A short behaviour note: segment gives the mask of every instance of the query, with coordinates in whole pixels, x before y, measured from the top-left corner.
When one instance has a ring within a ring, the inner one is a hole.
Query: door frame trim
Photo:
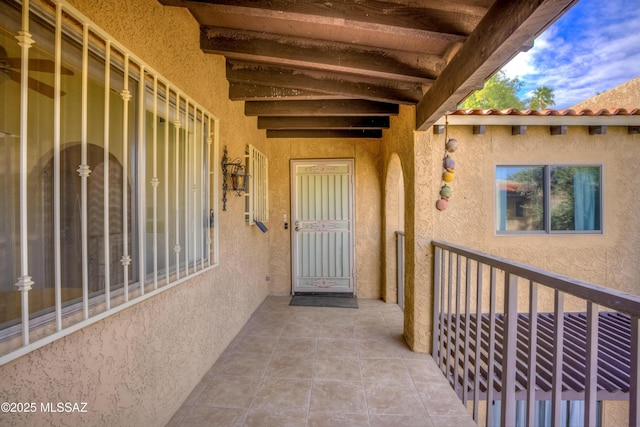
[[[351,294],[355,297],[357,294],[356,255],[356,207],[355,162],[355,158],[343,157],[338,158],[302,158],[290,159],[290,171],[289,175],[290,183],[290,244],[291,282],[290,289],[291,295],[295,295],[294,288],[296,277],[296,264],[295,260],[297,247],[295,237],[295,219],[293,213],[295,210],[294,204],[295,198],[295,166],[302,164],[314,164],[334,162],[339,161],[348,163],[351,171],[351,178],[349,183],[350,191],[349,203],[351,211],[351,235],[349,251],[350,251],[351,277],[353,284],[353,292],[339,292],[347,296]],[[337,291],[320,292],[313,291],[310,293],[320,293],[328,295]]]

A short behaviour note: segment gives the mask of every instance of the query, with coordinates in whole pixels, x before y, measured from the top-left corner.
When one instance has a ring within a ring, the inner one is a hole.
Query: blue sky
[[[581,0],[535,40],[533,48],[517,56],[503,69],[510,78],[517,77],[524,85],[524,90],[518,95],[523,99],[529,98],[531,91],[541,86],[547,86],[553,89],[556,103],[553,107],[559,109],[566,108],[636,77],[640,76],[640,0]],[[639,107],[637,106],[611,106],[615,107]]]

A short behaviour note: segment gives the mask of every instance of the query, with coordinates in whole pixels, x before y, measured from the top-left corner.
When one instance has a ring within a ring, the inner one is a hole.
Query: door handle
[[[300,231],[301,229],[300,225],[298,221],[295,222],[295,226],[294,228],[296,232]]]

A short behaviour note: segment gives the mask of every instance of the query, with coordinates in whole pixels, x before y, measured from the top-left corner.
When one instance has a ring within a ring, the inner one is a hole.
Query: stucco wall
[[[616,87],[595,96],[575,105],[571,108],[578,110],[583,109],[588,109],[597,110],[603,108],[625,108],[627,109],[640,108],[640,76],[639,76]]]
[[[243,212],[244,202],[230,194],[227,212],[220,212],[215,221],[220,231],[220,266],[152,298],[0,367],[0,395],[4,402],[86,402],[87,413],[63,414],[0,414],[0,426],[78,425],[161,426],[166,423],[267,294],[268,254],[268,238],[254,226],[245,225]],[[232,157],[243,155],[245,143],[252,143],[266,153],[266,139],[263,131],[258,131],[255,120],[244,116],[242,103],[229,102],[223,57],[204,54],[199,50],[199,26],[185,9],[161,6],[156,0],[110,0],[106,1],[74,0],[72,4],[121,43],[220,119],[220,158],[225,143]],[[220,166],[213,164],[213,171],[220,176]]]
[[[589,135],[586,126],[570,126],[566,135],[550,136],[548,126],[528,126],[525,135],[512,136],[510,126],[488,126],[485,135],[473,135],[471,126],[449,126],[448,134],[459,141],[460,148],[452,155],[456,162],[456,179],[451,185],[453,193],[447,210],[434,214],[434,239],[458,244],[596,284],[639,295],[640,289],[637,280],[640,270],[637,260],[640,256],[640,223],[636,214],[640,208],[640,198],[634,190],[640,183],[637,171],[640,166],[640,135],[628,135],[626,127],[608,127],[606,135]],[[495,231],[495,166],[501,164],[581,164],[602,164],[603,198],[603,234],[497,235]],[[429,208],[434,211],[440,185],[442,155],[432,159],[431,168],[432,183],[430,188],[431,198]],[[444,148],[445,135],[434,135],[434,146]]]
[[[380,214],[381,204],[380,141],[362,139],[339,140],[331,139],[270,139],[268,146],[269,167],[270,217],[269,244],[270,259],[269,264],[270,274],[269,289],[271,293],[278,295],[287,295],[291,293],[291,235],[292,231],[290,201],[290,159],[329,158],[354,158],[355,178],[354,184],[356,228],[355,242],[356,292],[359,298],[380,298],[381,266],[380,232],[381,228]],[[284,230],[283,214],[287,214],[290,229]]]
[[[640,223],[636,215],[640,206],[640,198],[634,190],[640,182],[637,172],[640,162],[640,136],[627,134],[627,127],[609,127],[606,135],[589,135],[586,126],[570,126],[566,135],[550,136],[548,126],[529,126],[525,136],[511,136],[511,126],[488,126],[485,135],[473,135],[471,126],[449,126],[446,134],[434,135],[432,131],[412,132],[412,108],[393,120],[406,121],[406,126],[396,126],[396,131],[383,140],[382,157],[386,169],[392,153],[397,153],[401,160],[405,179],[406,286],[405,337],[415,351],[429,351],[432,307],[432,240],[442,240],[510,259],[596,284],[639,295],[640,289],[636,279],[640,274],[640,267],[636,261],[640,256]],[[497,235],[495,231],[494,207],[495,203],[494,182],[496,164],[602,164],[604,234],[588,235],[563,234],[549,235]],[[460,147],[452,156],[456,162],[456,178],[452,184],[453,194],[447,210],[440,212],[435,207],[441,184],[442,162],[446,138],[457,138]],[[541,304],[552,303],[542,297]],[[576,305],[566,309],[585,309]]]
[[[550,136],[548,126],[528,126],[525,135],[511,136],[511,126],[487,126],[485,135],[473,135],[471,126],[448,126],[448,137],[458,139],[459,149],[451,155],[456,161],[456,178],[452,184],[453,194],[445,211],[436,211],[435,205],[441,183],[442,159],[446,135],[433,135],[433,149],[442,154],[432,157],[429,171],[431,200],[422,207],[434,211],[432,239],[450,242],[582,280],[640,296],[640,266],[637,261],[640,256],[640,223],[637,213],[640,208],[640,198],[635,190],[640,183],[640,135],[628,135],[626,127],[608,127],[606,135],[589,135],[586,126],[569,126],[566,135]],[[602,164],[603,234],[497,235],[495,231],[495,166],[502,164]],[[626,424],[628,410],[627,402],[606,401],[603,407],[603,425],[617,426]],[[553,294],[549,291],[539,291],[538,304],[539,311],[551,311],[553,307]],[[566,297],[564,305],[566,311],[586,311],[584,302]],[[520,310],[526,310],[529,302],[525,283],[521,291],[526,298],[519,298]]]
[[[398,262],[403,257],[398,253],[399,233],[404,233],[405,202],[404,198],[405,192],[404,179],[401,162],[397,153],[392,153],[389,159],[384,180],[384,209],[383,213],[384,221],[383,239],[384,279],[381,298],[388,303],[403,304],[403,295],[400,291],[400,287],[404,287],[403,283],[398,283],[398,273],[404,269],[398,269]]]
[[[395,132],[383,134],[382,155],[384,167],[383,176],[387,175],[387,169],[393,153],[399,157],[404,178],[405,200],[404,220],[405,244],[405,338],[410,347],[417,352],[425,352],[430,350],[431,332],[432,278],[431,267],[432,250],[431,245],[433,230],[433,212],[429,190],[433,185],[433,177],[429,172],[433,166],[434,149],[431,140],[432,132],[415,132],[415,107],[401,106],[399,115],[391,118],[391,125]],[[388,287],[394,284],[384,283]]]

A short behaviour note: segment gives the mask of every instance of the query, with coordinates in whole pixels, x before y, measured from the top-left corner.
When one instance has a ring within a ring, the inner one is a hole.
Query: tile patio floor
[[[403,339],[403,314],[398,306],[377,300],[359,299],[359,309],[341,308],[289,307],[290,297],[271,297],[267,298],[172,418],[167,427],[208,426],[254,426],[261,427],[280,426],[322,427],[397,426],[453,427],[476,426],[439,371],[430,355],[411,352]]]

